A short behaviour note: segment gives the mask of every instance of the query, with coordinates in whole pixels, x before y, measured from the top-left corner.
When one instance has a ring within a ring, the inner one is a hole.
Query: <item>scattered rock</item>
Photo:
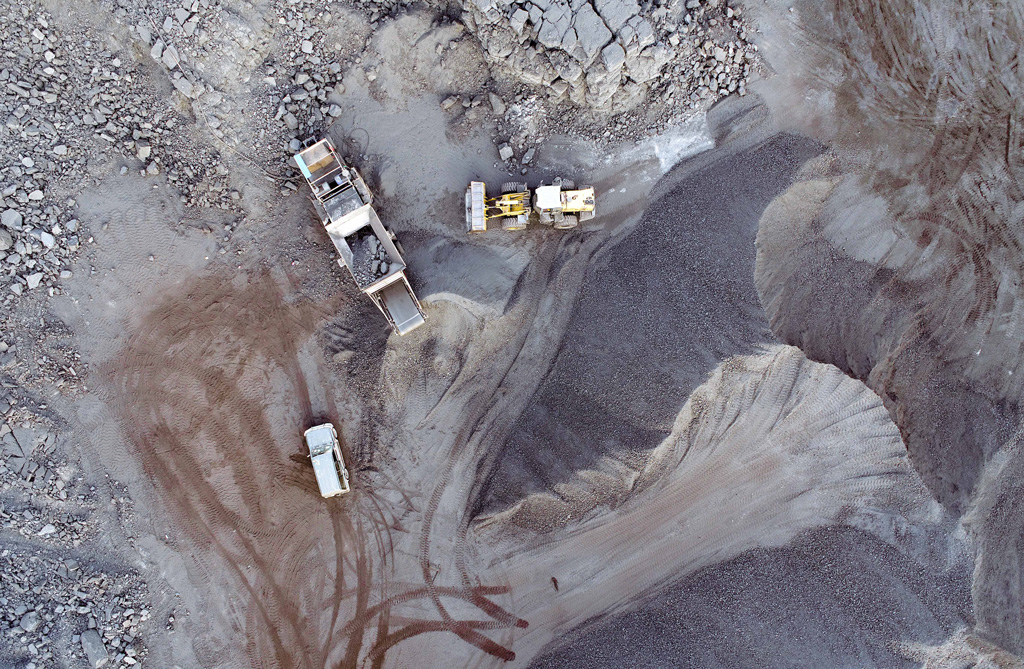
[[[21,230],[22,227],[23,217],[21,213],[12,209],[6,209],[0,216],[0,222],[7,228],[14,230]]]
[[[493,112],[498,116],[504,116],[506,109],[506,105],[499,96],[492,92],[489,95],[489,99]]]
[[[32,633],[40,626],[41,622],[39,615],[34,610],[22,616],[19,622],[19,625],[22,630],[27,633]]]
[[[82,633],[81,638],[81,642],[84,653],[85,652],[89,667],[97,669],[106,665],[109,659],[106,649],[98,632],[92,628]]]

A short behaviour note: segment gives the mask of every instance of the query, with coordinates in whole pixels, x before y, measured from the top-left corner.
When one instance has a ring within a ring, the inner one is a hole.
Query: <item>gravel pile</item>
[[[349,67],[359,64],[372,26],[361,14],[369,12],[372,22],[384,15],[377,4],[358,12],[351,7],[331,6],[327,12],[322,3],[306,2],[276,3],[268,9],[275,21],[252,23],[233,10],[227,10],[214,0],[183,0],[139,4],[120,2],[111,5],[112,11],[164,71],[177,91],[187,99],[193,113],[221,147],[282,184],[284,194],[296,190],[287,161],[306,138],[321,135],[341,113],[345,88],[341,80]],[[239,200],[239,192],[229,191],[230,200]],[[219,175],[224,167],[214,164]]]
[[[6,647],[5,654],[20,667],[80,666],[83,661],[90,667],[136,665],[144,659],[146,651],[139,634],[151,611],[145,607],[145,589],[139,577],[131,573],[111,573],[81,564],[76,558],[62,555],[62,551],[37,551],[20,545],[0,550],[0,573],[4,581],[3,593],[0,597],[0,637]]]

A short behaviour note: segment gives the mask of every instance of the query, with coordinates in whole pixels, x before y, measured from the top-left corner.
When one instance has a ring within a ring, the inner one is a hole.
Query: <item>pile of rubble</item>
[[[145,588],[138,576],[130,573],[110,573],[84,565],[73,557],[61,555],[62,551],[37,551],[16,545],[0,550],[0,570],[4,583],[4,593],[0,598],[0,638],[4,647],[0,654],[19,666],[32,667],[80,665],[83,658],[90,667],[134,665],[142,661],[147,652],[138,635],[150,612],[145,606]]]
[[[388,253],[377,237],[371,234],[365,235],[348,239],[353,255],[352,272],[355,279],[360,286],[366,286],[387,274],[390,269]]]
[[[148,3],[115,3],[111,9],[165,73],[176,90],[186,99],[198,121],[226,148],[274,181],[281,180],[284,191],[296,190],[285,171],[286,158],[301,148],[301,140],[322,134],[341,113],[345,87],[341,80],[348,68],[359,63],[373,24],[384,15],[379,6],[360,11],[336,5],[326,12],[320,3],[299,2],[277,3],[268,8],[277,18],[254,27],[236,12],[224,9],[216,0],[165,0]],[[238,192],[231,191],[231,199],[238,199]]]
[[[70,276],[68,268],[81,246],[87,241],[75,216],[75,200],[68,196],[78,191],[89,174],[89,166],[117,156],[125,161],[122,173],[134,168],[147,175],[164,174],[189,206],[227,207],[232,198],[226,187],[225,171],[214,153],[194,144],[185,130],[188,121],[171,98],[154,95],[142,72],[129,61],[130,56],[112,51],[86,29],[57,29],[52,17],[43,12],[8,4],[0,17],[0,34],[7,48],[0,50],[0,113],[6,120],[0,128],[0,217],[0,286],[3,302],[41,287],[51,295],[60,293],[59,280]]]
[[[126,567],[112,574],[113,561],[105,561],[105,567],[97,567],[91,542],[98,534],[98,524],[92,517],[97,504],[95,487],[86,487],[77,467],[65,461],[56,433],[42,420],[11,422],[13,412],[9,406],[4,411],[9,421],[0,423],[0,536],[4,547],[0,553],[0,663],[10,666],[67,666],[81,663],[83,657],[91,667],[137,664],[147,652],[139,636],[149,615],[145,585],[139,574]]]
[[[755,66],[756,46],[749,43],[739,7],[728,6],[724,0],[655,0],[641,5],[634,0],[466,0],[464,18],[483,44],[494,72],[531,88],[534,95],[547,97],[553,103],[571,103],[605,118],[635,110],[644,102],[683,113],[707,107],[725,95],[746,93],[746,84]],[[519,94],[509,109],[532,98],[528,92]]]

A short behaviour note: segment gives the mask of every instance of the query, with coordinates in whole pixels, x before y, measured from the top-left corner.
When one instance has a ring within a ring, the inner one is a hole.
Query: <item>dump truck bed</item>
[[[405,334],[424,322],[425,317],[405,274],[406,265],[391,235],[372,208],[372,196],[357,171],[342,162],[328,139],[323,139],[293,157],[313,192],[315,209],[340,256],[339,263],[347,268],[359,288],[371,298],[398,334]]]
[[[364,291],[370,291],[387,283],[388,278],[404,271],[406,265],[393,241],[374,211],[368,204],[342,221],[326,225],[327,231],[341,257],[343,263],[349,270],[360,289]]]

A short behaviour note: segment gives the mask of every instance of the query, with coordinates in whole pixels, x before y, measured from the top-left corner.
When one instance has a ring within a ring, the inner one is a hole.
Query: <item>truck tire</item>
[[[566,230],[572,229],[577,227],[579,223],[579,217],[575,214],[564,214],[561,222],[556,222],[554,225],[555,229]]]
[[[561,190],[566,191],[571,190],[575,190],[575,185],[574,181],[566,179],[561,180]]]
[[[525,182],[507,182],[502,185],[502,194],[508,194],[527,191],[527,186]]]
[[[517,217],[507,217],[502,219],[502,226],[505,231],[520,231],[526,228],[525,224],[520,223]]]

